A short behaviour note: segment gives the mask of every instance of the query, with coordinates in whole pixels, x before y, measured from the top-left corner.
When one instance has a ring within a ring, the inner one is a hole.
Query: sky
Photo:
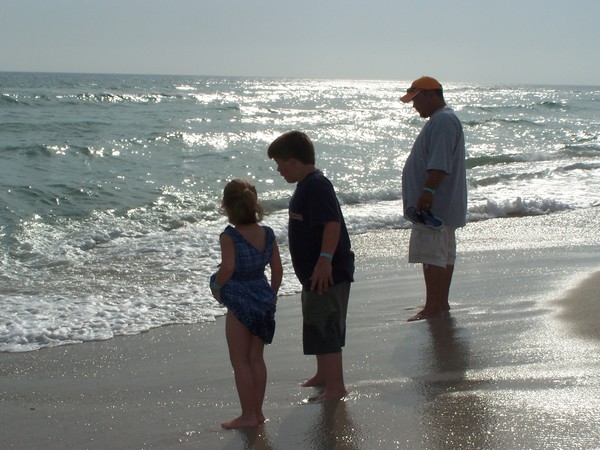
[[[281,0],[0,0],[0,71],[204,75],[347,79],[411,80],[423,75],[433,76],[443,82],[469,82],[485,84],[557,84],[600,85],[600,0],[594,0]]]

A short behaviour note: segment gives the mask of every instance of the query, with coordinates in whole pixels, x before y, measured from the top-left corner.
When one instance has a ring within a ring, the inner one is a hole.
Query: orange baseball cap
[[[442,90],[442,86],[438,81],[431,77],[425,76],[419,78],[412,83],[410,88],[407,89],[407,93],[402,97],[400,99],[402,102],[407,103],[411,101],[417,95],[423,90]]]

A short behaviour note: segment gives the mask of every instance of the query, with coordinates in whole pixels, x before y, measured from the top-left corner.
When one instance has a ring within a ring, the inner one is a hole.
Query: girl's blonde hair
[[[227,184],[224,189],[222,204],[222,209],[227,216],[230,223],[234,225],[240,225],[258,223],[263,219],[265,212],[258,200],[256,188],[247,180],[243,179],[234,179]]]

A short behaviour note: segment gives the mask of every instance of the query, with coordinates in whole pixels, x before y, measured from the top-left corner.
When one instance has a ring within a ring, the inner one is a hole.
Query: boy
[[[342,348],[345,344],[346,318],[350,287],[354,272],[354,257],[341,209],[331,182],[315,166],[315,153],[313,144],[307,135],[298,131],[289,131],[277,138],[268,148],[268,156],[276,162],[278,172],[288,183],[298,183],[289,205],[289,247],[295,273],[302,285],[303,349],[305,355],[316,355],[317,371],[313,377],[301,384],[306,387],[317,386],[325,388],[316,401],[343,398],[347,393],[343,377]]]

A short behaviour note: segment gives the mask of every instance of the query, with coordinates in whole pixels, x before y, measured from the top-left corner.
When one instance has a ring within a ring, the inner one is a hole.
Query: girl
[[[263,356],[264,344],[272,343],[275,327],[274,317],[278,290],[281,284],[283,271],[279,251],[273,230],[269,227],[258,225],[265,213],[259,203],[255,187],[246,180],[234,179],[225,186],[222,204],[223,209],[233,227],[228,225],[220,236],[221,262],[219,269],[210,279],[210,287],[215,299],[229,308],[226,320],[226,337],[242,412],[240,416],[228,422],[222,423],[222,427],[228,429],[258,426],[266,421],[262,409],[266,387],[267,371]],[[270,265],[271,276],[270,285],[265,275],[265,266]]]

